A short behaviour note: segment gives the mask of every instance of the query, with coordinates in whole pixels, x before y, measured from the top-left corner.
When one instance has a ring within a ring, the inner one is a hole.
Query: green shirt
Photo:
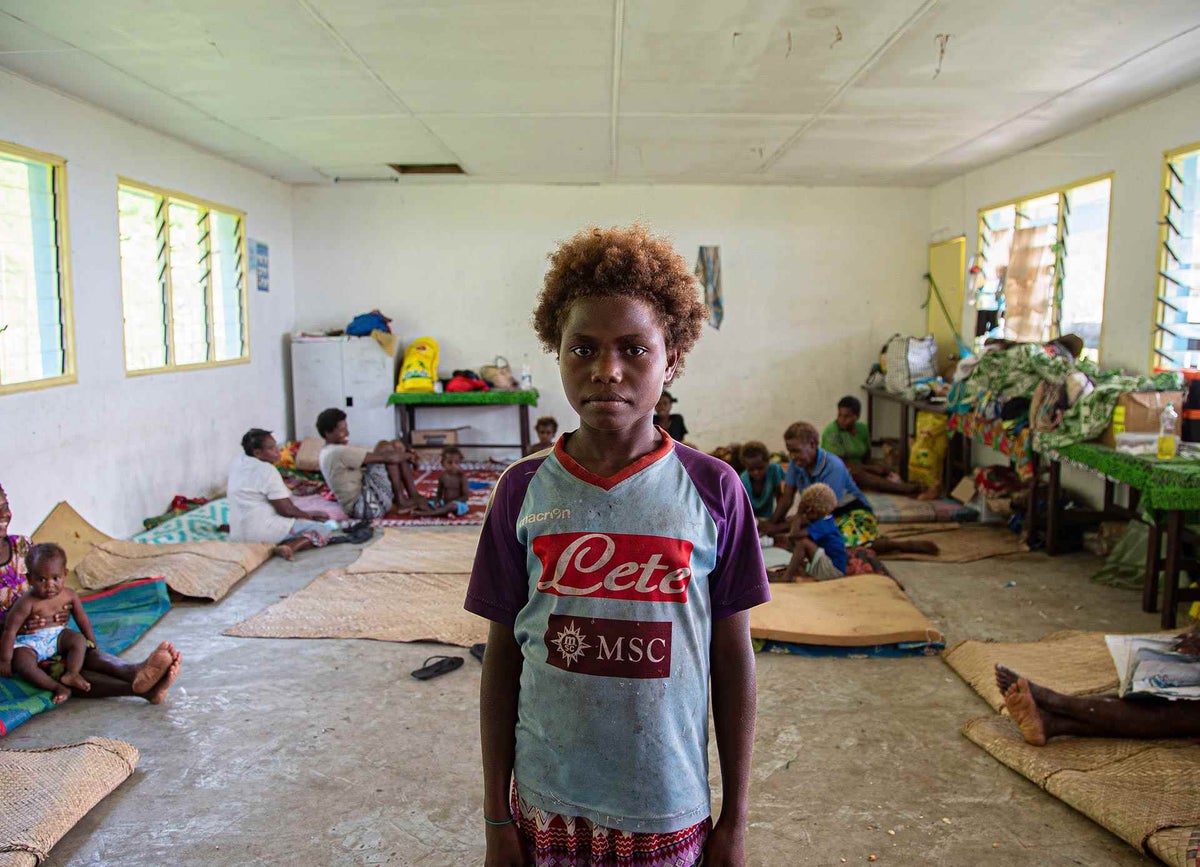
[[[853,432],[847,432],[841,429],[835,420],[829,424],[823,432],[821,439],[821,448],[839,457],[846,463],[859,464],[869,457],[871,448],[869,432],[866,424],[860,421],[856,422]]]

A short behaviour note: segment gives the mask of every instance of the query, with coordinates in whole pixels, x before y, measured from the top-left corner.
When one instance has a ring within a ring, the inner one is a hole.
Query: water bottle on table
[[[1161,460],[1168,460],[1176,457],[1178,450],[1178,438],[1177,431],[1179,415],[1174,408],[1172,403],[1168,402],[1160,415],[1160,430],[1157,445],[1157,458]]]

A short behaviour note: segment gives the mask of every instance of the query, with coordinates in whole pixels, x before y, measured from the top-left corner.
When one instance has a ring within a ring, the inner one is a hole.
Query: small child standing
[[[636,227],[584,230],[556,250],[534,313],[534,327],[545,349],[557,356],[564,393],[580,418],[580,428],[559,438],[553,449],[519,460],[504,473],[493,492],[464,607],[492,621],[483,662],[480,708],[487,864],[674,865],[743,864],[756,701],[755,664],[749,631],[749,609],[770,599],[751,507],[731,466],[675,441],[655,425],[655,407],[699,337],[707,316],[689,266],[668,243]],[[707,760],[710,687],[723,790],[721,815],[712,825]]]
[[[831,514],[837,505],[836,495],[828,485],[817,483],[809,486],[801,493],[798,506],[799,522],[805,534],[796,538],[792,559],[782,577],[781,581],[806,583],[844,577],[848,562],[848,557],[843,536]]]
[[[457,517],[465,516],[469,509],[469,485],[462,467],[464,455],[457,446],[445,446],[441,453],[442,472],[439,477],[436,498],[427,502],[427,506],[416,509],[413,514],[418,517],[429,517],[453,514]]]
[[[773,515],[776,498],[784,480],[784,471],[779,464],[770,462],[770,456],[766,445],[758,441],[749,441],[741,446],[739,457],[744,468],[740,475],[743,484],[750,498],[755,517],[763,524]]]
[[[33,545],[26,556],[29,590],[17,600],[7,614],[3,633],[0,637],[0,675],[19,677],[36,687],[54,692],[52,702],[58,704],[68,700],[72,689],[87,692],[92,686],[81,674],[88,645],[95,646],[95,635],[78,595],[63,585],[67,569],[66,554],[60,546],[51,543]],[[30,616],[40,616],[52,622],[54,615],[69,605],[80,632],[56,625],[19,636],[18,631]],[[56,655],[64,656],[66,671],[56,682],[38,664]]]
[[[546,416],[538,417],[535,428],[538,440],[527,449],[526,456],[552,447],[558,430],[557,420],[552,416]]]

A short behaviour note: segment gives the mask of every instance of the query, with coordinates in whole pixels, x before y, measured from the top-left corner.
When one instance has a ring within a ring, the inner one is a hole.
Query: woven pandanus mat
[[[45,859],[53,846],[93,807],[132,774],[139,760],[138,750],[127,742],[92,737],[81,743],[35,750],[0,750],[0,867],[33,867]]]
[[[417,531],[401,529],[386,529],[379,540],[362,550],[357,560],[345,569],[351,573],[395,572],[402,573],[469,573],[472,569],[479,538],[478,532]]]
[[[966,722],[961,733],[997,759],[1143,852],[1157,855],[1168,864],[1196,866],[1194,830],[1200,829],[1200,744],[1184,739],[1147,741],[1124,739],[1062,737],[1051,740],[1043,747],[1030,746],[1021,737],[1015,723],[1005,717],[991,716]]]
[[[1151,836],[1146,848],[1164,862],[1175,867],[1198,867],[1200,863],[1200,826],[1172,828],[1157,832]]]
[[[75,572],[80,585],[87,590],[99,590],[147,576],[163,576],[172,590],[185,596],[218,600],[224,597],[235,584],[267,560],[272,554],[273,545],[257,543],[236,543],[209,541],[155,545],[129,541],[113,540],[96,544],[88,555],[76,565]]]
[[[995,682],[995,664],[1000,663],[1038,684],[1068,695],[1089,695],[1116,692],[1117,675],[1104,639],[1104,633],[1066,631],[1048,635],[1035,642],[1012,643],[983,640],[963,640],[946,649],[942,655],[945,662],[996,711],[1005,704]]]
[[[446,574],[432,573],[407,574],[394,572],[352,573],[343,568],[322,573],[305,588],[225,631],[226,635],[244,637],[299,638],[362,638],[396,642],[427,641],[464,646],[487,641],[489,622],[463,609],[469,578],[465,573]]]

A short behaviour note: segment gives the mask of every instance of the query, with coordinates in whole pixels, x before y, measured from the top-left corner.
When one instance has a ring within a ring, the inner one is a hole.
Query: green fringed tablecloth
[[[388,398],[388,405],[407,404],[424,406],[487,405],[518,405],[537,406],[539,393],[536,389],[522,391],[498,390],[467,392],[427,393],[395,392]]]
[[[1183,459],[1159,460],[1152,457],[1124,454],[1097,443],[1088,442],[1065,446],[1048,452],[1051,458],[1057,456],[1069,464],[1081,465],[1116,481],[1130,485],[1141,492],[1141,504],[1147,508],[1158,510],[1200,510],[1200,461]]]

